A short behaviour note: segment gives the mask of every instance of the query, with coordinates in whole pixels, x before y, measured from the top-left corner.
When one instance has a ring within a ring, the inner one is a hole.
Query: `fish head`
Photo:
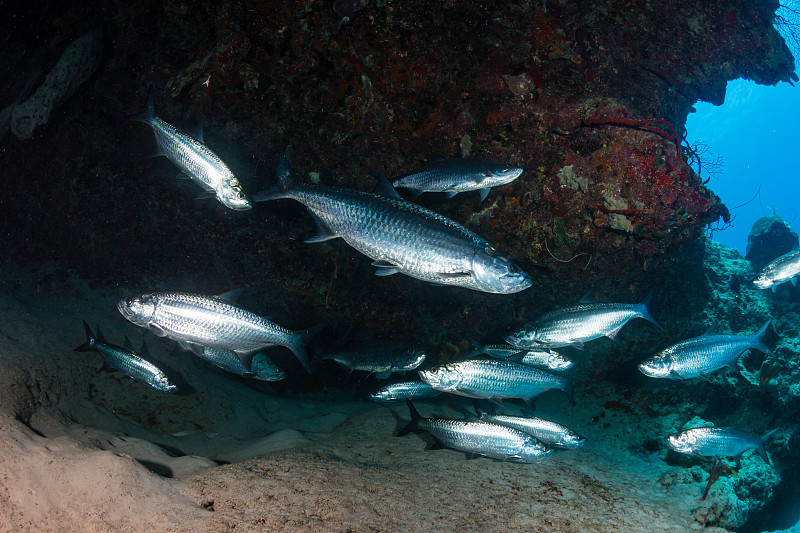
[[[537,330],[528,326],[526,326],[505,336],[504,339],[510,345],[518,347],[535,347],[542,346]]]
[[[775,283],[771,278],[769,273],[765,271],[761,271],[756,277],[753,281],[753,283],[757,289],[767,289],[771,287]]]
[[[237,178],[233,177],[221,182],[216,191],[216,196],[221,203],[232,210],[248,210],[252,208],[252,204],[242,188],[240,183]]]
[[[152,295],[144,295],[120,300],[117,304],[118,309],[124,318],[137,325],[144,326],[148,325],[154,316],[156,309],[156,302]]]
[[[561,440],[560,444],[565,448],[569,449],[573,449],[581,447],[586,442],[586,438],[576,433],[570,433],[565,435]]]
[[[476,250],[472,258],[471,273],[475,282],[480,290],[492,293],[506,294],[519,292],[531,286],[532,282],[528,275],[515,264],[508,259],[502,256],[491,245],[482,249]]]
[[[565,371],[574,366],[574,362],[563,355],[555,351],[551,351],[547,359],[547,367],[552,370],[557,371]]]
[[[461,373],[455,365],[449,364],[437,368],[422,370],[418,372],[423,381],[435,389],[445,391],[457,389],[463,378]]]
[[[511,164],[497,162],[487,166],[484,170],[485,177],[490,178],[495,181],[507,183],[517,178],[522,173],[523,168]]]
[[[687,431],[667,437],[667,446],[671,449],[677,452],[687,454],[691,454],[697,444],[697,437],[693,431],[687,429]]]
[[[165,392],[174,392],[178,390],[178,387],[172,383],[164,372],[159,372],[154,378],[154,382],[153,384],[156,389]]]
[[[541,461],[554,454],[555,450],[549,447],[533,438],[530,438],[523,446],[519,455],[521,460],[527,462],[536,462]]]
[[[672,376],[673,368],[672,359],[668,354],[660,353],[653,356],[639,364],[638,367],[641,372],[647,376],[655,378],[669,378]]]
[[[413,370],[420,366],[424,361],[426,357],[426,353],[423,350],[415,348],[410,348],[406,353],[402,355],[398,364],[393,364],[393,366],[406,370]]]

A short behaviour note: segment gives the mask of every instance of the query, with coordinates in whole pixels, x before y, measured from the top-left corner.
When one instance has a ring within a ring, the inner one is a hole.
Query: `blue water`
[[[755,220],[774,211],[785,219],[797,231],[800,227],[800,182],[799,178],[800,154],[798,147],[800,116],[800,87],[793,87],[786,82],[775,86],[762,86],[746,80],[735,80],[728,84],[725,103],[718,107],[701,102],[696,105],[697,112],[689,116],[687,123],[688,139],[690,143],[698,141],[706,143],[714,154],[722,157],[724,163],[720,173],[709,182],[708,186],[719,195],[735,216],[731,226],[722,231],[713,231],[715,240],[745,253],[748,234]],[[755,196],[754,200],[746,205],[736,208]]]

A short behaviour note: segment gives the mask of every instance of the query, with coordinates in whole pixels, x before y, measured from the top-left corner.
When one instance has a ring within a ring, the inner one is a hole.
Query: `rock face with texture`
[[[749,233],[746,254],[746,258],[752,265],[754,270],[758,271],[770,261],[798,247],[798,235],[779,215],[762,217],[755,221]]]

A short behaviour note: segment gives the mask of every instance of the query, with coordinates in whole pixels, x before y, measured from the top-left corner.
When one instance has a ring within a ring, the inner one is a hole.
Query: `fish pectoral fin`
[[[312,211],[308,210],[317,227],[317,231],[315,235],[305,240],[304,243],[313,243],[324,242],[339,237],[316,215]]]
[[[376,267],[375,276],[390,276],[395,274],[400,271],[398,266],[390,262],[383,260],[376,260],[371,265]]]
[[[473,273],[466,271],[462,271],[458,272],[440,272],[437,274],[441,277],[446,278],[457,279],[467,277],[471,277]]]
[[[574,348],[579,350],[583,350],[584,348],[584,343],[581,341],[576,341],[568,345]]]
[[[430,450],[437,450],[446,449],[446,447],[444,444],[437,440],[427,449]]]
[[[167,332],[159,326],[155,324],[149,324],[148,327],[149,331],[150,331],[154,334],[160,337],[164,337],[167,336]]]
[[[489,401],[501,407],[503,407],[502,398],[494,399],[496,398],[488,398],[488,402]]]
[[[488,195],[491,189],[487,187],[479,190],[480,200],[481,202],[485,200]]]
[[[186,347],[187,347],[189,351],[193,352],[196,355],[202,357],[204,353],[204,346],[194,343],[186,343]]]
[[[216,198],[216,192],[212,190],[213,191],[205,191],[196,197],[197,200],[203,200]]]

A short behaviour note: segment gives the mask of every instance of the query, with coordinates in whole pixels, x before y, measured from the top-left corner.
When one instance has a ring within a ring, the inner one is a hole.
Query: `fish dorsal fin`
[[[124,349],[130,352],[134,352],[133,346],[128,336],[126,335],[125,334],[124,341],[124,346],[123,344]]]
[[[190,133],[192,137],[204,143],[204,127],[202,122],[198,120],[198,124],[195,127]]]
[[[439,154],[431,154],[430,159],[431,162],[436,163],[442,162],[446,160],[447,159]]]
[[[391,183],[383,173],[380,173],[376,176],[378,180],[378,185],[375,190],[374,194],[391,198],[400,199],[401,197],[394,187]]]
[[[590,290],[586,292],[582,298],[579,301],[580,304],[588,304],[595,303],[595,301],[592,296],[593,289],[590,289]]]
[[[445,197],[448,199],[450,199],[457,195],[459,193],[456,191],[449,191],[445,192]]]
[[[305,243],[314,243],[323,242],[340,237],[331,229],[316,215],[309,209],[308,211],[315,223],[317,228],[315,235],[304,240]]]
[[[140,350],[140,355],[145,359],[150,360],[151,356],[150,351],[146,343],[143,340],[142,346]]]
[[[96,334],[95,337],[99,342],[104,344],[108,344],[108,343],[104,335],[99,326],[100,325],[96,325],[96,329],[95,330]]]
[[[240,287],[217,295],[217,298],[224,300],[230,303],[236,304],[241,295],[245,289],[244,287]]]
[[[701,336],[702,337],[708,336],[712,336],[717,334],[716,329],[714,325],[710,325],[707,329]]]

